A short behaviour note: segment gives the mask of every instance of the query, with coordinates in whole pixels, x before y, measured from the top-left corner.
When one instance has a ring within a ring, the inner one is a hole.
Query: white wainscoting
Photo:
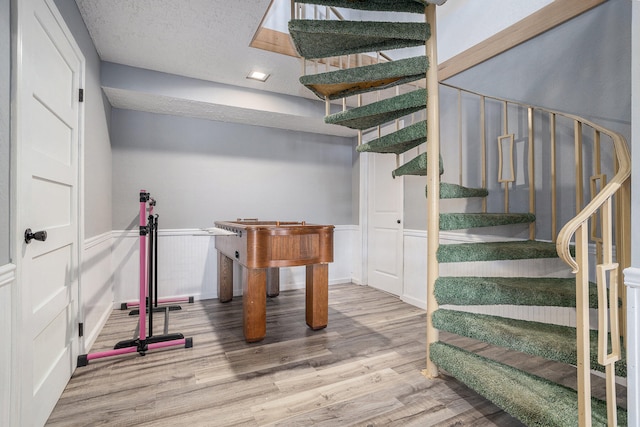
[[[114,298],[112,271],[112,233],[108,232],[85,240],[82,259],[81,294],[81,314],[84,325],[84,334],[82,347],[86,353],[93,344],[112,311]]]
[[[0,267],[0,331],[2,331],[4,345],[0,345],[0,426],[7,426],[11,425],[10,420],[12,402],[11,392],[12,388],[12,348],[14,348],[13,335],[14,332],[12,320],[12,294],[16,279],[16,266],[12,264],[7,264]]]
[[[201,230],[195,229],[181,229],[177,230],[158,230],[158,297],[180,297],[193,296],[195,300],[217,298],[217,253],[215,249],[215,237]],[[115,307],[119,308],[122,302],[138,301],[139,285],[139,235],[137,230],[133,231],[113,231],[113,275]],[[351,282],[353,272],[353,248],[358,231],[358,226],[335,226],[334,235],[334,262],[329,265],[329,284]],[[305,266],[304,267],[281,268],[280,275],[281,290],[285,290],[303,288],[305,283]],[[234,295],[241,295],[241,287],[239,281],[239,267],[235,265],[234,276]]]
[[[361,285],[363,284],[363,251],[362,235],[361,226],[349,226],[351,238],[350,242],[351,252],[351,282]]]
[[[440,265],[440,276],[479,276],[488,275],[528,277],[541,274],[547,277],[573,277],[568,266],[558,259],[541,259],[537,260],[498,261],[488,263],[481,262],[473,263],[449,263]],[[426,257],[427,235],[426,231],[416,230],[404,230],[404,287],[402,300],[408,303],[426,310],[426,296],[427,266]],[[575,309],[558,307],[528,307],[503,305],[493,306],[475,306],[455,307],[466,311],[570,326],[575,326]],[[488,236],[468,235],[454,232],[440,232],[440,243],[470,243],[492,239]],[[590,319],[592,328],[597,327],[597,314],[596,310],[591,310]],[[595,248],[590,248],[592,259],[595,253]],[[500,240],[509,240],[501,236]]]
[[[628,426],[637,426],[640,422],[640,341],[639,337],[640,329],[640,268],[631,267],[624,270],[624,280],[627,290],[627,323],[628,327],[627,332],[627,390]]]
[[[427,296],[427,248],[426,231],[414,230],[404,230],[404,282],[403,293],[401,297],[403,301],[426,310],[427,306],[426,300]]]

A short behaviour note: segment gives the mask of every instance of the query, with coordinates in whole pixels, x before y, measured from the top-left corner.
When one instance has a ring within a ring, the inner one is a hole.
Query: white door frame
[[[10,413],[11,425],[24,425],[21,408],[25,384],[21,379],[21,372],[32,367],[26,367],[22,360],[23,342],[22,338],[23,330],[21,309],[23,298],[27,298],[22,285],[23,268],[21,257],[24,239],[21,221],[18,220],[24,212],[26,200],[19,192],[22,184],[22,178],[19,172],[21,164],[27,161],[19,148],[22,142],[21,124],[23,119],[17,113],[21,110],[20,100],[24,89],[23,77],[19,72],[22,68],[23,56],[23,29],[19,21],[24,8],[25,0],[11,0],[11,24],[13,37],[11,43],[12,72],[11,85],[11,171],[10,176],[12,181],[10,191],[10,238],[11,258],[16,267],[15,284],[12,296],[12,338],[11,415]],[[77,222],[76,226],[77,238],[77,245],[76,249],[78,293],[77,315],[78,323],[83,321],[83,313],[81,296],[84,237],[84,138],[85,106],[84,102],[79,105],[78,121],[77,182]],[[86,59],[53,0],[41,0],[47,5],[67,39],[80,64],[79,75],[79,87],[85,89],[86,67]],[[78,339],[78,351],[82,351],[83,341]]]

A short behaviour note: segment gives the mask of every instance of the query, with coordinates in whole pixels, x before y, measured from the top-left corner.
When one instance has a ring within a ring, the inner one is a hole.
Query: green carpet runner
[[[410,0],[395,0],[391,1],[387,0],[302,0],[297,3],[314,4],[335,7],[340,7],[363,10],[377,11],[403,12],[424,14],[425,6],[429,3],[441,5],[447,0],[430,1]]]
[[[410,175],[427,176],[427,153],[423,153],[396,169],[392,171],[392,176],[395,177],[406,175]],[[441,175],[444,173],[442,157],[439,160],[439,174]]]
[[[472,198],[480,198],[488,196],[488,191],[483,188],[470,188],[455,184],[441,182],[439,190],[440,194],[440,199]],[[425,197],[427,194],[427,188],[425,185]]]
[[[539,377],[447,344],[438,342],[430,345],[430,354],[433,361],[451,375],[494,403],[513,416],[529,426],[578,426],[577,393],[573,390]],[[607,426],[607,411],[605,403],[596,399],[592,399],[592,426]],[[626,411],[618,409],[618,424],[627,425]]]
[[[401,154],[425,142],[427,129],[426,126],[426,121],[421,121],[392,133],[357,146],[355,151],[362,152],[390,153]]]
[[[575,307],[576,299],[575,278],[537,277],[485,277],[449,276],[437,278],[435,286],[435,296],[439,305],[515,305],[569,307]],[[597,290],[596,285],[592,283],[589,290],[589,304],[591,308],[597,308]]]
[[[325,122],[331,124],[336,124],[355,129],[363,130],[375,127],[421,110],[425,108],[427,97],[426,89],[420,89],[415,91],[393,97],[359,107],[354,108],[330,115],[325,117]]]
[[[529,240],[527,241],[491,242],[481,243],[468,243],[440,245],[437,254],[438,262],[443,263],[481,261],[510,260],[532,259],[547,258],[558,258],[555,245],[552,243]]]
[[[289,25],[289,31],[300,56],[309,59],[314,59],[360,53],[382,51],[423,45],[430,35],[429,25],[425,23],[401,22],[352,21],[314,20],[290,20]]]
[[[518,224],[527,224],[535,221],[535,215],[526,213],[525,214],[511,213],[504,214],[496,213],[442,213],[440,216],[440,230],[457,230],[470,228],[485,227]]]
[[[424,56],[404,59],[396,61],[386,62],[354,68],[348,68],[329,72],[300,76],[300,82],[322,99],[327,98],[331,100],[388,88],[418,80],[423,79],[428,67],[428,59]]]
[[[494,345],[572,365],[577,365],[576,334],[576,328],[545,323],[528,321],[453,310],[439,309],[432,315],[432,321],[437,329],[485,342]],[[598,338],[597,331],[591,331],[591,368],[604,372],[604,367],[598,363],[597,353]],[[626,377],[626,365],[619,361],[616,365],[616,375]]]

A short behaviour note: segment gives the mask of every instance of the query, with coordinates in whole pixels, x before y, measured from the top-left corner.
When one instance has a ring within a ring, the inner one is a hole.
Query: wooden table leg
[[[220,252],[218,252],[218,296],[220,302],[228,302],[232,300],[233,296],[233,260]]]
[[[266,275],[267,269],[248,269],[242,265],[243,301],[243,325],[245,340],[248,342],[254,342],[262,340],[266,334]]]
[[[267,268],[267,297],[277,297],[279,294],[280,286],[280,272],[278,267]]]
[[[328,323],[328,264],[314,264],[306,266],[306,323],[311,329],[318,330],[326,327]]]

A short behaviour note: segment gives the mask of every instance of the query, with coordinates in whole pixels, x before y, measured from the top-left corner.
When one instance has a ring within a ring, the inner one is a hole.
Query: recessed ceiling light
[[[268,79],[270,75],[262,72],[256,71],[251,71],[247,77],[247,79],[251,79],[259,81],[264,82]]]

